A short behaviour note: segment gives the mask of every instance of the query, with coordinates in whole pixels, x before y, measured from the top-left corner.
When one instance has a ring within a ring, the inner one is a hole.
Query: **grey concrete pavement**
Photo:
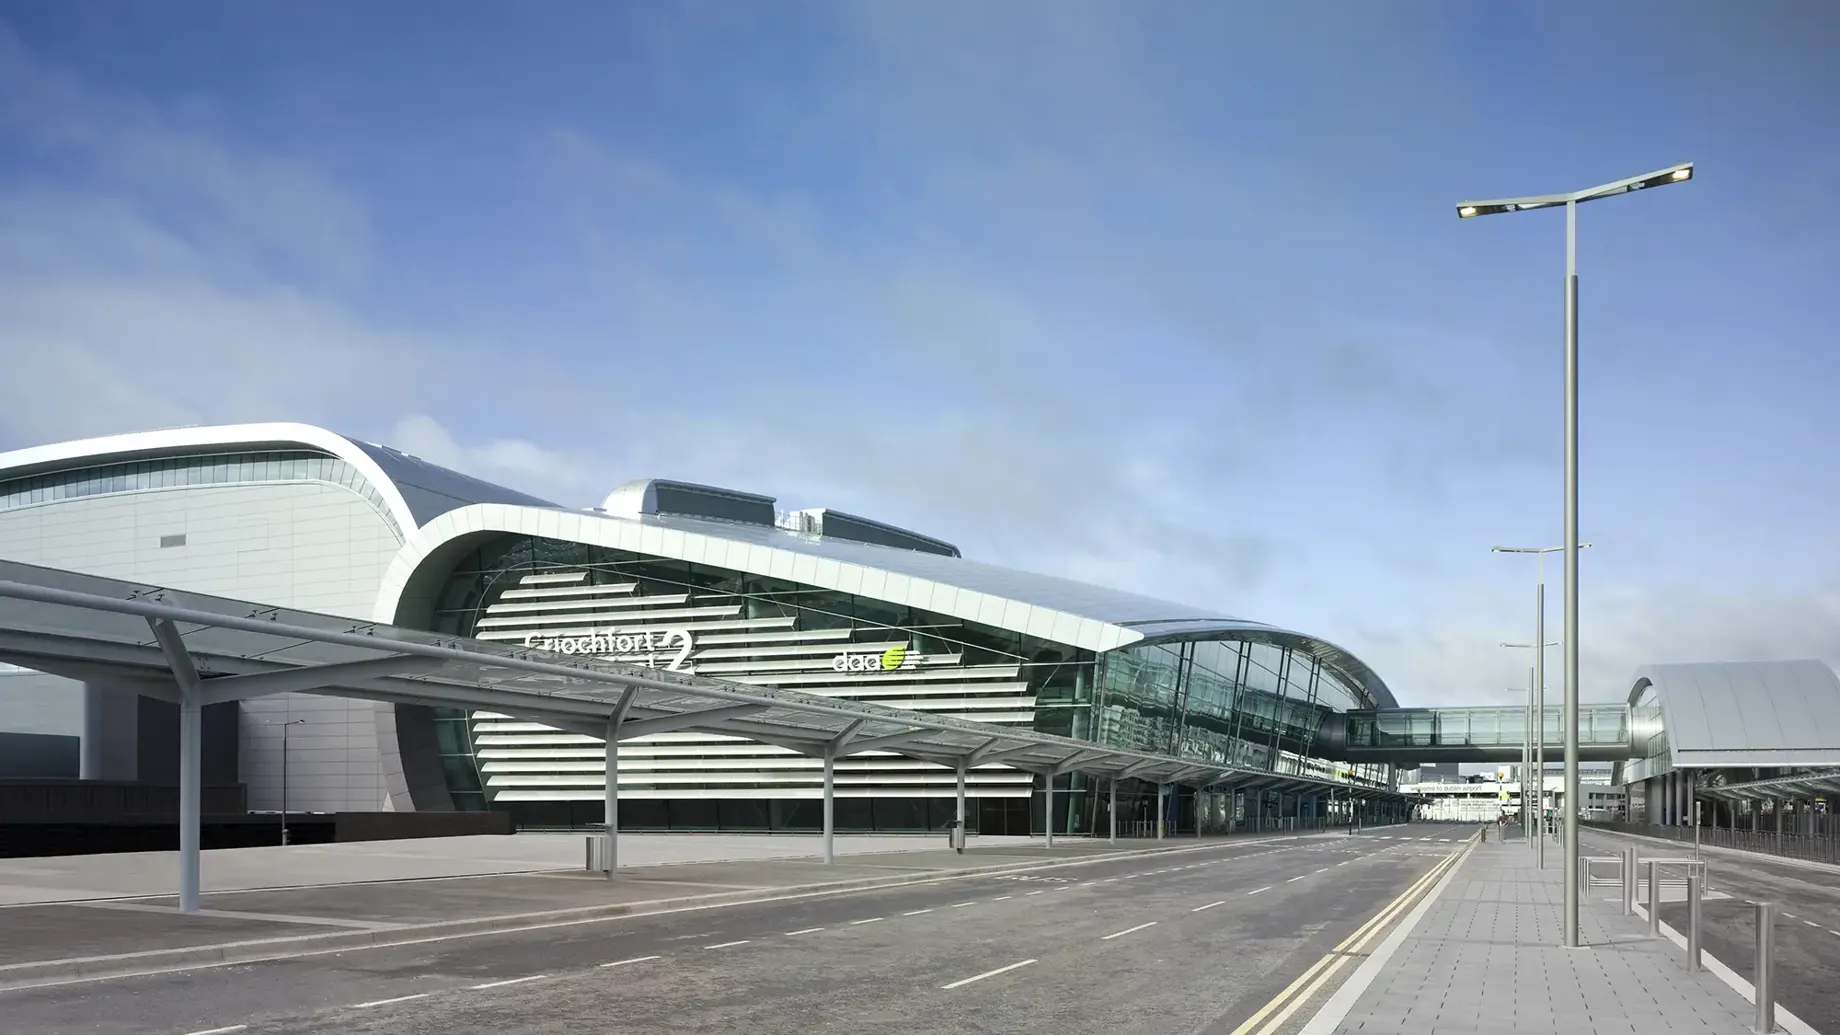
[[[223,849],[201,853],[201,887],[207,891],[228,891],[553,871],[583,866],[585,834],[528,833],[508,836],[482,836]],[[143,852],[0,860],[0,905],[44,903],[88,899],[171,895],[178,881],[177,852]],[[624,833],[621,837],[621,863],[635,867],[761,859],[817,858],[821,853],[821,838],[814,835],[677,834]],[[844,856],[925,850],[943,844],[944,836],[837,835],[836,854]],[[974,847],[1009,848],[1040,843],[1040,838],[973,836]]]
[[[1840,871],[1826,867],[1728,851],[1706,854],[1709,887],[1729,897],[1704,902],[1702,909],[1703,948],[1747,981],[1754,981],[1755,901],[1774,901],[1783,910],[1776,935],[1776,1001],[1819,1032],[1840,1032],[1840,887]],[[1643,857],[1681,857],[1691,855],[1691,847],[1599,831],[1582,839],[1587,850],[1613,855],[1632,844]],[[1687,910],[1682,893],[1669,894],[1665,881],[1662,920],[1679,931],[1685,931]]]
[[[709,909],[66,986],[0,992],[0,1016],[42,1034],[173,1035],[215,1030],[257,1033],[352,1032],[404,1033],[733,1031],[1070,1032],[1227,1031],[1450,851],[1452,843],[1320,837],[1224,842],[1177,854],[1109,858],[1078,867],[968,877],[882,890]]]
[[[1339,1035],[1411,1032],[1421,1035],[1571,1035],[1612,1032],[1640,1035],[1685,1032],[1736,1035],[1750,1032],[1751,1005],[1708,972],[1690,973],[1673,943],[1648,937],[1642,921],[1623,915],[1615,897],[1586,896],[1580,912],[1581,949],[1560,946],[1563,884],[1557,865],[1539,870],[1524,842],[1478,844],[1451,877],[1445,894],[1433,901],[1344,1017],[1327,1014],[1304,1031],[1331,1030]]]

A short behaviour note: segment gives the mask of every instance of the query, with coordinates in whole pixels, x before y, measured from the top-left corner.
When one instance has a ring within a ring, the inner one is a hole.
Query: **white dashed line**
[[[1304,879],[1309,875],[1305,875],[1300,875],[1296,877],[1291,878],[1286,882],[1295,882]]]
[[[990,900],[994,902],[1008,900],[1014,896],[1008,895],[999,896]]]
[[[483,990],[524,983],[541,979],[547,976],[542,974],[534,975],[483,983],[469,986],[470,990]]]
[[[1784,918],[1793,919],[1797,918],[1795,914],[1785,913],[1781,914]]]
[[[1157,925],[1156,921],[1149,922],[1102,937],[1101,940],[1110,940]]]
[[[920,915],[932,912],[933,908],[928,908],[924,909],[920,909],[903,913],[902,916],[913,916]]]
[[[970,906],[977,904],[975,901],[968,901],[954,904],[953,904],[948,908],[960,908]]]
[[[363,1009],[415,1000],[427,997],[432,994],[424,992],[397,997],[360,1003],[352,1005],[351,1009]]]
[[[705,946],[706,949],[714,950],[748,944],[750,940],[749,939],[738,940]]]
[[[1325,867],[1319,869],[1315,872],[1319,874],[1321,873],[1328,872],[1329,867]]]
[[[1249,895],[1255,895],[1271,889],[1270,885],[1246,893]]]
[[[248,1026],[244,1024],[239,1024],[230,1026],[208,1029],[185,1033],[185,1035],[227,1035],[230,1033],[245,1030]]]
[[[1223,904],[1225,900],[1221,900],[1191,909],[1191,912],[1197,912],[1207,910]]]
[[[1814,921],[1804,920],[1803,922],[1808,926],[1815,927],[1819,927],[1820,925]]]
[[[1047,889],[1040,889],[1026,893],[1024,897],[1028,897],[1045,893]]]
[[[601,964],[599,968],[607,968],[616,967],[659,959],[663,957],[656,955],[649,955],[647,956],[633,958]]]
[[[790,937],[795,936],[823,931],[823,927],[819,926],[787,932],[786,936]]]
[[[1349,865],[1352,860],[1348,860],[1336,864],[1339,866],[1344,866]]]
[[[1034,959],[1028,959],[941,986],[942,990],[950,990],[1027,966],[1038,961]]]
[[[850,922],[851,926],[861,925],[881,921],[884,917],[874,917],[855,920]]]

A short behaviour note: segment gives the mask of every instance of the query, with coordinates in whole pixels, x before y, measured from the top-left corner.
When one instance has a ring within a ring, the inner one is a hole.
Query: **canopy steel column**
[[[960,756],[956,764],[955,817],[959,829],[965,831],[964,837],[968,838],[968,831],[966,827],[966,789],[968,765],[968,757]]]
[[[198,672],[175,625],[169,620],[149,618],[148,623],[166,659],[179,692],[179,794],[180,857],[179,862],[179,908],[182,913],[196,913],[199,908],[200,877],[202,710],[203,693]]]
[[[1164,837],[1165,815],[1166,805],[1165,796],[1167,788],[1166,784],[1159,782],[1157,786],[1155,835],[1157,840],[1161,841]]]
[[[835,747],[826,747],[823,756],[822,783],[822,822],[823,862],[828,865],[834,863],[834,765],[836,754]]]
[[[606,843],[604,862],[607,879],[613,880],[617,868],[618,832],[618,774],[617,748],[620,721],[616,718],[608,720],[605,747],[604,801],[604,819]]]
[[[1108,823],[1109,821],[1108,843],[1115,844],[1117,840],[1117,779],[1113,778],[1109,782]]]
[[[1044,802],[1044,815],[1045,845],[1048,849],[1053,847],[1054,805],[1054,782],[1056,775],[1056,770],[1049,770],[1044,776],[1045,797]]]

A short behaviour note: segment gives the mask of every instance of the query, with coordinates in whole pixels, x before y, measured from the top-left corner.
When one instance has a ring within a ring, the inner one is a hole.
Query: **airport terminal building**
[[[1356,657],[1315,636],[1135,595],[977,562],[940,539],[828,509],[780,511],[771,497],[660,479],[619,486],[594,509],[574,510],[309,425],[273,423],[135,433],[0,454],[0,557],[26,563],[567,654],[595,656],[752,685],[860,701],[1202,760],[1272,775],[1256,794],[1188,799],[1185,824],[1323,808],[1340,790],[1390,791],[1392,766],[1327,758],[1318,739],[1327,718],[1396,705],[1384,681]],[[207,719],[206,769],[246,787],[251,810],[279,809],[284,732],[293,811],[510,810],[527,826],[575,826],[599,821],[605,765],[601,741],[497,714],[292,693],[219,706]],[[619,744],[621,826],[637,829],[812,829],[818,825],[819,761],[784,748],[729,736],[676,731]],[[0,676],[0,731],[31,758],[76,757],[83,778],[161,781],[169,752],[147,750],[161,704],[120,687],[15,670]],[[846,830],[936,830],[951,814],[955,775],[950,767],[873,750],[837,762],[837,827]],[[1041,776],[993,762],[969,772],[972,827],[990,833],[1095,830],[1101,798],[1079,772],[1057,778],[1054,817],[1042,816]]]

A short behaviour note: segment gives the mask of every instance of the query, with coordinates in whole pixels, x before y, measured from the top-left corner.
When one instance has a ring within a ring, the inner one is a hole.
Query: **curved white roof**
[[[447,542],[480,532],[502,532],[577,542],[720,567],[883,600],[1096,651],[1106,651],[1155,637],[1201,638],[1207,634],[1264,634],[1303,648],[1349,676],[1386,708],[1395,704],[1391,693],[1375,673],[1348,653],[1318,639],[1254,621],[1079,582],[931,553],[807,535],[776,527],[666,515],[622,516],[489,504],[456,509],[440,516],[409,538],[385,575],[375,619],[394,622],[403,594],[421,564]]]
[[[0,453],[0,478],[21,477],[108,463],[213,451],[305,447],[323,452],[350,464],[374,486],[401,529],[412,530],[455,508],[489,501],[552,508],[552,503],[442,468],[388,447],[362,442],[316,426],[294,422],[268,422],[247,424],[187,427],[96,437]]]
[[[1840,765],[1840,677],[1824,662],[1817,660],[1651,664],[1638,669],[1627,703],[1634,706],[1650,686],[1654,688],[1674,767],[1787,767]]]

